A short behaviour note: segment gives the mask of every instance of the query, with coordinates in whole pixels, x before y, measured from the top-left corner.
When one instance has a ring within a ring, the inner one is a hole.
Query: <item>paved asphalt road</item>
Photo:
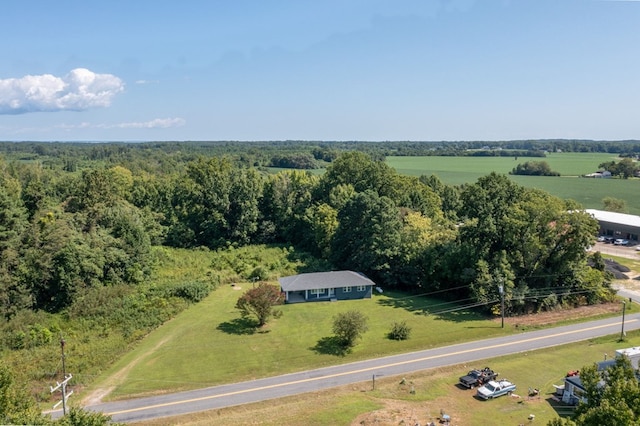
[[[257,380],[213,387],[191,391],[137,399],[105,403],[85,408],[106,413],[116,422],[130,422],[221,408],[316,391],[338,386],[367,381],[374,382],[374,377],[404,375],[416,371],[457,364],[472,363],[485,359],[510,354],[520,353],[593,338],[598,336],[619,334],[622,330],[621,317],[523,333],[515,335],[472,342],[324,368]],[[624,331],[640,329],[640,313],[625,317]],[[623,297],[633,297],[636,302],[640,302],[640,294],[623,293]]]

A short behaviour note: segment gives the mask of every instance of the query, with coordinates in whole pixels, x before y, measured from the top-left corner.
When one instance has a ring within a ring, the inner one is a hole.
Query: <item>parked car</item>
[[[495,380],[498,374],[488,367],[483,368],[485,369],[475,369],[468,372],[468,374],[459,378],[459,383],[463,386],[468,388],[473,389],[477,386],[481,386],[486,383],[492,380]]]
[[[625,239],[617,239],[614,241],[614,245],[621,245],[625,246],[628,245],[629,241]]]
[[[605,242],[605,238],[607,237],[600,235],[602,236],[598,236],[597,239],[598,242]]]
[[[615,238],[610,236],[605,236],[604,238],[604,242],[607,243],[613,243],[615,240]]]
[[[477,390],[477,396],[481,398],[486,400],[495,398],[503,395],[510,394],[516,389],[516,385],[505,379],[501,379],[503,380],[495,381],[493,380],[488,382]]]

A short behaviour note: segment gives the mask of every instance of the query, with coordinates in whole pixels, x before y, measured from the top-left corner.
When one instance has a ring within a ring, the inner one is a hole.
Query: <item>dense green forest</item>
[[[372,159],[382,160],[388,156],[500,156],[545,157],[548,152],[596,152],[617,154],[621,157],[637,157],[640,153],[640,140],[614,141],[570,140],[553,140],[477,141],[446,141],[434,142],[398,141],[374,142],[354,141],[286,141],[241,142],[237,141],[187,142],[112,143],[26,142],[0,142],[0,154],[6,158],[27,161],[39,160],[47,167],[61,167],[69,171],[98,162],[123,165],[131,170],[153,170],[161,168],[168,172],[174,171],[178,165],[201,156],[233,156],[236,161],[246,166],[303,169],[320,168],[333,161],[341,152],[350,151],[366,152]]]
[[[416,293],[439,291],[448,300],[474,304],[489,313],[499,305],[498,283],[504,287],[507,314],[514,315],[561,307],[597,303],[613,297],[603,262],[590,260],[585,249],[592,244],[598,228],[596,221],[572,202],[559,199],[544,192],[518,186],[505,176],[493,173],[471,184],[456,187],[443,184],[436,176],[407,177],[399,174],[382,161],[386,155],[434,155],[459,155],[469,149],[481,149],[490,143],[299,143],[295,141],[263,143],[148,143],[142,144],[0,143],[0,182],[0,334],[2,356],[16,364],[42,347],[50,347],[71,323],[107,338],[116,330],[130,343],[192,303],[202,300],[218,283],[215,275],[159,287],[149,281],[161,258],[159,246],[196,250],[221,250],[253,244],[278,244],[295,247],[328,268],[361,270],[381,286]],[[640,142],[531,141],[506,143],[500,147],[538,154],[545,149],[606,149],[628,154],[640,152]],[[36,369],[25,380],[51,380],[50,374]],[[320,175],[300,170],[321,164],[327,171]],[[292,169],[275,173],[266,171],[266,165]],[[38,352],[51,363],[57,355]],[[87,363],[99,363],[105,360],[89,357]]]

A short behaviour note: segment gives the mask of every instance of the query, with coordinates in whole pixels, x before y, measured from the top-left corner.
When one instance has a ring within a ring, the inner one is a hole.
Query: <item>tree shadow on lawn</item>
[[[427,298],[423,296],[393,291],[385,291],[384,295],[377,299],[377,303],[381,305],[404,310],[411,312],[417,315],[432,316],[439,320],[457,322],[462,322],[487,319],[487,317],[476,311],[470,308],[465,308],[456,302],[449,301],[441,299]]]
[[[328,355],[341,356],[343,357],[350,352],[350,348],[344,346],[343,341],[336,336],[332,336],[328,337],[324,337],[319,340],[315,346],[310,348],[310,349],[319,354],[324,354]]]
[[[220,323],[217,327],[217,329],[224,332],[228,334],[241,335],[248,335],[255,334],[258,330],[258,322],[250,318],[241,317],[232,320]]]

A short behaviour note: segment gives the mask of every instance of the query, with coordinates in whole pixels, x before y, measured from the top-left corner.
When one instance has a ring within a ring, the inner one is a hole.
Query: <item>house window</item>
[[[324,293],[324,289],[311,289],[310,293],[313,295],[322,295]]]
[[[358,286],[357,289],[358,292],[362,292],[366,291],[366,286],[362,285],[360,286]]]
[[[346,292],[351,292],[352,288],[351,286],[346,286],[348,287],[343,287],[343,292],[348,293]]]

